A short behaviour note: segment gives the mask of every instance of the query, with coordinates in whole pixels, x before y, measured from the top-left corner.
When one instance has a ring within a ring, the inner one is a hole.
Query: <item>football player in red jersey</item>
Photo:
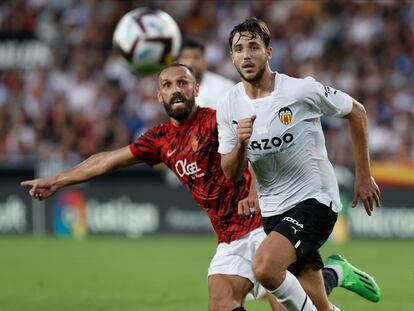
[[[209,310],[244,310],[243,305],[244,298],[252,289],[255,282],[251,266],[256,249],[265,235],[261,226],[261,218],[258,212],[245,217],[238,215],[238,202],[248,197],[252,177],[247,169],[239,182],[234,183],[227,180],[220,167],[221,156],[217,153],[218,145],[218,134],[215,110],[208,108],[200,108],[194,103],[198,92],[198,85],[190,69],[184,65],[175,64],[160,72],[158,98],[164,105],[170,121],[150,129],[130,145],[116,150],[95,154],[74,167],[53,176],[21,182],[21,186],[31,186],[30,195],[37,199],[45,199],[51,196],[60,188],[86,181],[119,168],[141,163],[152,165],[163,163],[173,171],[207,214],[217,235],[219,244],[215,255],[211,262],[208,273],[209,299]],[[256,202],[254,192],[250,202]]]
[[[21,182],[21,186],[31,186],[30,195],[39,200],[48,198],[61,188],[86,181],[116,169],[144,162],[150,165],[164,163],[173,171],[199,204],[205,211],[210,219],[218,238],[217,251],[210,264],[208,272],[209,300],[209,311],[223,310],[244,311],[243,304],[247,294],[257,288],[251,265],[257,248],[265,237],[259,213],[250,213],[250,206],[258,208],[255,190],[249,192],[252,176],[247,168],[238,182],[227,181],[220,166],[221,157],[218,151],[218,133],[215,110],[207,108],[201,108],[195,105],[198,86],[190,69],[184,65],[174,64],[160,72],[158,98],[163,104],[170,118],[170,121],[150,129],[130,145],[113,151],[102,152],[94,155],[72,168],[50,177]],[[273,311],[282,310],[280,306],[273,302]]]

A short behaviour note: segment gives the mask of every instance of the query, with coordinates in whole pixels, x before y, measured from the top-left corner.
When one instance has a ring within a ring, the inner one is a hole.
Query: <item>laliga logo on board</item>
[[[288,125],[292,120],[293,116],[291,109],[287,107],[284,107],[280,109],[278,115],[279,119],[284,125]]]
[[[85,237],[87,232],[87,221],[85,203],[85,199],[82,193],[77,190],[70,190],[61,193],[53,204],[53,226],[55,234],[59,237],[73,237],[77,239],[81,239]]]

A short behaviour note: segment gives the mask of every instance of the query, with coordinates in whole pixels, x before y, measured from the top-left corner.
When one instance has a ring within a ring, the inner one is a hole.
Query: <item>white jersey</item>
[[[219,98],[223,96],[226,91],[227,91],[236,84],[231,80],[223,77],[215,73],[209,71],[205,71],[200,86],[199,94],[196,98],[196,102],[199,106],[203,107],[207,107],[211,108],[216,109]]]
[[[352,106],[352,97],[340,91],[323,85],[310,77],[303,79],[296,79],[283,74],[276,73],[275,90],[267,97],[252,100],[248,96],[241,82],[236,85],[219,101],[217,111],[217,121],[219,125],[219,152],[225,154],[230,153],[237,143],[237,135],[236,128],[238,120],[256,115],[253,127],[253,132],[248,145],[247,156],[256,176],[256,183],[262,215],[266,217],[280,214],[294,207],[297,203],[310,198],[315,198],[320,202],[331,207],[335,212],[339,212],[341,208],[338,186],[332,165],[328,160],[324,137],[319,118],[323,115],[338,117],[342,117],[350,113]]]

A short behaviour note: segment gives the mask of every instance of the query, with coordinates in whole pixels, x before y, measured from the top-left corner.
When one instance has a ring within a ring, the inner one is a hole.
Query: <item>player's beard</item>
[[[252,77],[246,77],[242,72],[241,68],[237,67],[236,68],[238,72],[243,80],[250,83],[254,83],[259,81],[262,79],[266,69],[267,63],[265,62],[260,68],[259,66],[257,73]]]
[[[195,97],[193,96],[189,97],[191,98],[186,98],[185,96],[180,93],[177,93],[172,96],[169,102],[163,101],[164,107],[169,117],[170,117],[176,120],[181,123],[185,122],[191,114],[194,108],[195,104]],[[172,103],[177,99],[182,100],[184,104],[183,107],[178,107],[174,108],[174,104]]]

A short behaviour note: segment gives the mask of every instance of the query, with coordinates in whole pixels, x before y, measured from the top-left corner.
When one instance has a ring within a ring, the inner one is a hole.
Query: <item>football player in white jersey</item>
[[[340,206],[338,186],[332,166],[328,159],[320,119],[323,115],[344,118],[349,121],[355,158],[355,191],[353,207],[361,200],[368,215],[372,214],[374,205],[379,206],[380,191],[371,174],[369,157],[366,112],[362,105],[345,93],[323,85],[312,78],[296,79],[283,74],[271,71],[268,62],[272,55],[272,49],[269,44],[270,32],[264,22],[252,17],[234,27],[229,39],[232,60],[243,81],[236,85],[219,101],[217,109],[217,121],[219,125],[219,151],[222,155],[221,164],[227,178],[236,181],[249,161],[256,175],[256,184],[265,231],[268,235],[257,251],[253,264],[255,278],[276,297],[287,310],[310,310],[329,311],[335,309],[326,296],[321,270],[323,266],[319,249],[329,236],[335,223]]]
[[[194,39],[187,39],[182,46],[178,58],[178,62],[189,66],[193,71],[200,89],[198,96],[196,98],[196,102],[199,106],[216,109],[218,99],[235,84],[233,81],[222,76],[207,70],[208,65],[204,55],[205,51],[204,44]]]

